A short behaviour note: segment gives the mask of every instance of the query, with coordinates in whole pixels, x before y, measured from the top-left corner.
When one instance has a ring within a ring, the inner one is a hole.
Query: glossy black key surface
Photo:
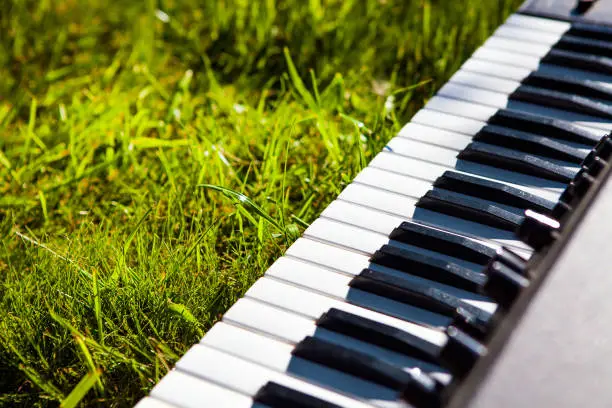
[[[574,125],[569,122],[561,120],[509,109],[504,109],[496,112],[494,116],[489,119],[488,123],[544,136],[555,139],[560,139],[593,146],[599,141],[601,136],[593,134]]]
[[[510,96],[511,99],[526,102],[563,109],[606,119],[612,119],[612,106],[606,103],[593,100],[582,96],[541,88],[524,85],[520,85]]]
[[[552,49],[542,58],[542,62],[548,63],[600,73],[612,75],[612,59],[607,57],[580,53],[572,51],[568,51],[556,49]]]
[[[559,49],[578,52],[588,54],[598,55],[612,58],[612,42],[570,35],[563,35],[560,39],[554,46],[555,49]]]
[[[489,313],[437,288],[368,269],[365,269],[349,283],[350,286],[359,289],[408,304],[432,311],[450,317],[455,317],[455,310],[460,307],[465,309],[471,313],[481,322],[486,325],[491,316]]]
[[[488,143],[546,157],[570,162],[580,164],[585,158],[587,154],[579,149],[569,146],[547,137],[498,126],[494,125],[486,125],[474,136],[474,140]]]
[[[288,407],[305,408],[343,408],[337,405],[320,399],[308,394],[295,390],[274,382],[269,382],[262,386],[254,397],[254,401],[272,408],[284,408]]]
[[[464,332],[453,326],[449,326],[446,330],[448,341],[446,345],[442,350],[440,357],[444,362],[446,367],[454,374],[460,377],[468,373],[477,361],[487,353],[487,348],[476,340]]]
[[[589,24],[581,23],[574,23],[566,34],[599,40],[604,41],[611,43],[612,41],[612,27],[607,27],[600,25]]]
[[[391,326],[337,309],[333,308],[323,314],[317,321],[317,326],[339,333],[415,358],[433,363],[438,363],[438,347],[433,344],[428,342],[417,336]]]
[[[530,210],[527,210],[525,214],[525,219],[517,231],[517,235],[521,240],[534,248],[534,249],[539,250],[556,239],[560,226],[559,222],[544,215]]]
[[[599,82],[590,80],[578,79],[568,76],[551,75],[535,71],[522,81],[523,84],[542,88],[551,89],[583,96],[607,101],[612,101],[612,88],[605,86]]]
[[[480,142],[471,142],[457,157],[460,159],[475,162],[522,173],[565,183],[569,183],[574,177],[576,172],[554,163],[529,154]]]
[[[502,183],[484,179],[465,174],[452,171],[445,171],[442,176],[437,179],[433,185],[443,189],[460,193],[519,208],[530,208],[535,210],[544,212],[553,210],[555,203],[540,197]]]
[[[429,190],[417,203],[415,207],[424,208],[433,211],[476,222],[509,231],[513,231],[522,223],[522,216],[509,211],[481,200],[450,191],[439,189]]]
[[[306,336],[292,351],[293,355],[352,375],[390,388],[400,390],[410,385],[413,376],[398,367],[384,361],[361,352],[345,348],[345,347],[311,336]]]
[[[442,230],[424,225],[408,221],[402,223],[399,227],[395,228],[390,235],[391,239],[408,244],[439,252],[451,256],[478,264],[486,264],[495,253],[494,249],[477,241]]]
[[[488,338],[491,333],[495,323],[495,316],[497,313],[485,324],[476,316],[467,310],[460,308],[456,309],[452,325],[467,334],[471,337],[479,341],[482,341]]]
[[[505,247],[500,247],[496,252],[495,256],[490,259],[489,265],[493,262],[499,262],[507,266],[516,272],[522,275],[527,275],[527,267],[528,263],[526,259],[517,254],[513,251]]]
[[[370,260],[373,263],[385,266],[399,270],[415,276],[419,276],[429,280],[435,281],[466,290],[474,292],[478,292],[485,280],[485,276],[481,273],[472,270],[451,262],[406,249],[388,245],[384,245],[373,254]]]
[[[488,279],[484,287],[484,292],[498,303],[500,307],[507,309],[511,306],[522,291],[529,286],[529,280],[506,265],[498,261],[490,263],[487,267],[487,273]]]

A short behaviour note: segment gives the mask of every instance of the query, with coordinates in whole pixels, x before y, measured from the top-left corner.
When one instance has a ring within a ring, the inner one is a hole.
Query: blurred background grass
[[[5,0],[0,11],[0,406],[73,406],[77,405],[128,406],[147,393],[178,359],[262,273],[457,68],[508,14],[516,10],[521,0],[414,0],[226,0],[198,2],[191,0],[101,1]]]

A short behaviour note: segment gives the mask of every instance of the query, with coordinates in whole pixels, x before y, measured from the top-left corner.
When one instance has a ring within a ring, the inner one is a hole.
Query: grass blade
[[[101,374],[101,370],[94,371],[96,372],[86,374],[70,393],[62,402],[60,405],[60,408],[74,408],[82,401],[85,396],[89,391],[98,381]]]
[[[258,215],[265,219],[269,223],[275,227],[282,233],[283,229],[280,224],[264,211],[262,208],[249,198],[243,194],[230,189],[219,186],[208,184],[202,184],[197,186],[199,187],[221,192],[232,199],[246,207],[250,208],[252,210]]]

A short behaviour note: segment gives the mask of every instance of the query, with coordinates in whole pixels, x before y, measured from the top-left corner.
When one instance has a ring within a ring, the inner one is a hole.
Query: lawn
[[[0,12],[0,406],[129,406],[145,395],[191,345],[195,344],[338,193],[509,14],[517,9],[521,0],[234,0],[202,1],[188,0],[106,1],[6,0]]]

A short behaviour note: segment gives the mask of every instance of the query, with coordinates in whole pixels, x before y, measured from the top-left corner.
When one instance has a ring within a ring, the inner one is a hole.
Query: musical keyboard
[[[612,88],[612,25],[590,23],[589,14],[550,11],[532,0],[517,14],[512,15],[388,144],[269,270],[249,289],[153,389],[137,408],[246,407],[268,408],[291,407],[440,407],[467,403],[511,332],[510,322],[516,323],[548,272],[542,265],[551,265],[608,174],[612,148]],[[606,12],[612,21],[609,1],[601,0],[591,8],[598,23]]]

